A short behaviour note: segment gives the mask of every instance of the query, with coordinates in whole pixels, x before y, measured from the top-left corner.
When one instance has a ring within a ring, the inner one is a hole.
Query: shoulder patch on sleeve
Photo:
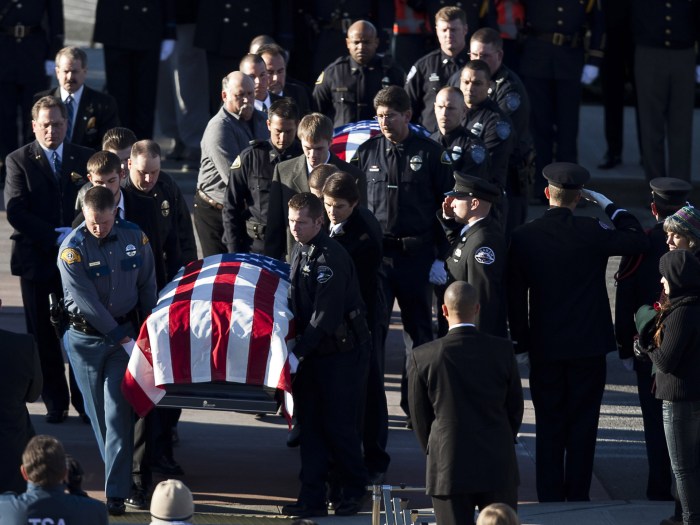
[[[231,169],[239,169],[241,166],[241,159],[240,155],[238,155],[232,164],[230,168]]]
[[[142,234],[142,245],[144,245],[148,244],[149,240],[147,236],[143,231]]]
[[[490,247],[484,246],[478,249],[474,256],[476,261],[481,264],[489,265],[494,263],[496,259],[495,253]]]
[[[478,144],[472,144],[470,147],[470,152],[472,160],[477,164],[481,164],[485,161],[486,157],[486,149],[482,145]]]
[[[61,252],[60,259],[62,260],[67,264],[71,264],[81,262],[81,257],[80,253],[76,250],[72,248],[66,248]]]
[[[508,111],[512,112],[516,111],[519,107],[521,103],[521,99],[520,95],[516,92],[509,92],[505,98],[505,105]]]
[[[410,81],[415,75],[418,72],[415,66],[416,65],[412,66],[406,78],[406,82]]]
[[[506,140],[510,135],[511,131],[511,127],[509,123],[505,121],[498,121],[495,127],[497,136],[502,140]]]
[[[317,85],[322,83],[324,78],[324,71],[322,71],[317,79],[315,83]]]
[[[318,266],[317,277],[317,282],[322,284],[328,282],[333,276],[333,272],[331,268],[324,265]]]
[[[441,156],[441,163],[448,165],[452,165],[452,161],[448,152],[446,151],[444,151]]]

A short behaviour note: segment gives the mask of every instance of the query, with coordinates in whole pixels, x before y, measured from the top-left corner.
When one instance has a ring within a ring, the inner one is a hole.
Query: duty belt
[[[70,326],[76,330],[88,335],[104,336],[104,334],[95,328],[81,315],[74,314],[69,312],[68,315]],[[115,318],[115,321],[120,325],[127,323],[131,320],[131,315],[127,313],[127,315]]]
[[[196,191],[196,195],[203,200],[213,208],[220,210],[224,209],[222,204],[216,201],[210,197],[199,188]]]
[[[544,41],[548,42],[556,46],[576,48],[580,46],[582,42],[581,33],[570,34],[542,32],[544,33],[532,32],[528,36]]]
[[[41,31],[41,26],[27,26],[20,24],[16,24],[15,26],[5,27],[0,27],[0,34],[8,35],[18,39],[21,39],[33,33]]]

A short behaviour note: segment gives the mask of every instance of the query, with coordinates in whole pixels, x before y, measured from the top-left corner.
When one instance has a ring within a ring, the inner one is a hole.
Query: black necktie
[[[62,163],[57,151],[54,150],[52,156],[52,165],[54,173],[54,174],[59,181],[61,177],[61,173]]]
[[[387,234],[395,234],[396,226],[398,222],[399,202],[399,190],[400,176],[402,165],[403,148],[402,144],[393,144],[386,150],[387,156],[388,183],[387,190]]]
[[[69,141],[72,139],[72,135],[74,122],[74,100],[71,94],[65,99],[65,104],[67,111],[68,119],[66,136]]]

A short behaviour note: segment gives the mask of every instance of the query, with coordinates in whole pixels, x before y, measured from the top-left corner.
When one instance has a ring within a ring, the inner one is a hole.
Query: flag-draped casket
[[[224,381],[266,386],[283,390],[288,413],[291,413],[291,386],[287,345],[294,337],[293,317],[288,307],[289,265],[271,258],[255,254],[220,254],[190,263],[161,291],[157,305],[142,326],[122,384],[122,392],[140,416],[147,414],[165,395],[164,385]]]

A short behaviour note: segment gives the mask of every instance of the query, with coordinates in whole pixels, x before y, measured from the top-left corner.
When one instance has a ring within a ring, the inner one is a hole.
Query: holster
[[[68,317],[64,305],[63,297],[59,300],[54,292],[49,295],[49,305],[50,321],[59,340],[62,339],[68,324]]]
[[[265,237],[266,226],[258,223],[252,220],[246,220],[246,231],[249,237],[254,240],[259,240],[264,241]]]

